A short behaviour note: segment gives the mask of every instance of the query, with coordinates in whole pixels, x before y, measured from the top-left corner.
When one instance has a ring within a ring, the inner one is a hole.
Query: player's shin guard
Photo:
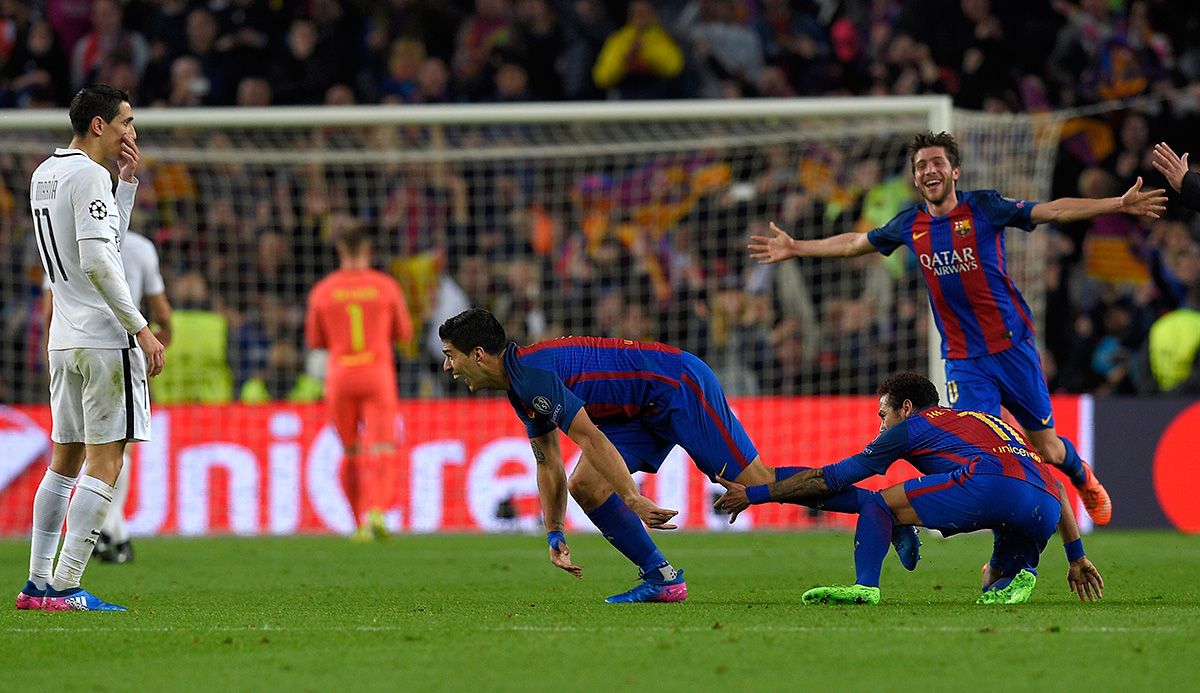
[[[614,547],[638,567],[643,575],[653,575],[657,570],[663,579],[674,579],[674,571],[661,552],[650,537],[641,520],[614,492],[601,505],[587,513],[588,517]]]
[[[365,508],[363,502],[364,484],[361,456],[347,454],[343,459],[342,467],[340,471],[340,477],[346,497],[350,505],[356,527],[362,522],[365,516]]]
[[[59,591],[78,587],[82,574],[93,551],[99,528],[106,516],[111,503],[113,488],[106,483],[91,476],[84,475],[79,478],[76,489],[68,509],[66,521],[66,534],[51,585]]]
[[[855,549],[854,553],[857,576],[856,583],[863,586],[878,587],[883,560],[891,543],[892,532],[895,522],[893,514],[879,493],[871,493],[860,512],[855,535]]]

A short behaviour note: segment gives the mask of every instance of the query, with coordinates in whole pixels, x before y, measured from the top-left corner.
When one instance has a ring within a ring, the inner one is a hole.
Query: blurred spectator
[[[149,59],[148,43],[141,34],[125,29],[123,25],[123,7],[115,0],[94,0],[91,13],[92,24],[91,31],[78,40],[73,46],[71,61],[72,88],[78,89],[87,84],[95,82],[97,73],[105,62],[112,60],[124,60],[132,65],[140,78]]]
[[[763,48],[758,35],[736,17],[737,5],[731,0],[692,0],[680,18],[678,32],[689,39],[701,75],[700,96],[708,98],[733,98],[754,95],[764,66]]]
[[[197,272],[189,272],[168,283],[172,289],[170,299],[174,307],[172,315],[172,339],[167,356],[175,367],[169,375],[166,371],[150,381],[154,401],[161,404],[200,403],[223,403],[231,401],[233,392],[228,357],[229,322],[223,314],[214,310],[204,278]]]
[[[269,82],[265,78],[251,76],[243,78],[237,85],[236,98],[236,106],[253,107],[266,107],[272,105],[272,90]]]
[[[205,100],[206,104],[215,105],[228,105],[232,99],[232,93],[236,79],[232,76],[233,66],[228,64],[228,55],[217,50],[218,26],[216,19],[207,8],[198,7],[187,14],[186,23],[186,55],[194,57],[201,67],[203,78],[209,83]]]
[[[562,89],[566,98],[580,100],[601,100],[605,94],[596,84],[592,77],[592,71],[603,44],[614,28],[606,14],[600,0],[551,0],[563,35]]]
[[[43,6],[45,19],[53,28],[61,43],[66,50],[72,50],[81,38],[92,29],[94,0],[44,0]]]
[[[304,364],[299,351],[293,343],[285,341],[277,341],[269,347],[264,367],[253,374],[240,388],[239,401],[248,404],[263,404],[271,402],[287,402],[298,403],[315,402],[321,399],[323,387],[321,381],[304,372]]]
[[[474,100],[484,100],[488,92],[487,86],[491,81],[492,60],[494,51],[508,44],[511,39],[511,8],[508,0],[475,0],[475,10],[463,23],[459,29],[453,63],[453,71],[460,88]]]
[[[1178,308],[1158,318],[1151,327],[1144,347],[1139,355],[1141,372],[1136,384],[1140,392],[1158,392],[1170,394],[1194,396],[1200,394],[1200,280],[1192,283],[1185,303]],[[1200,275],[1200,254],[1194,258]]]
[[[0,71],[0,83],[6,83],[8,93],[5,106],[27,107],[29,100],[48,98],[56,105],[66,106],[72,93],[69,62],[62,46],[51,25],[42,20],[31,24],[24,34],[14,33],[15,42],[8,60]]]
[[[629,5],[627,23],[608,37],[604,42],[593,69],[593,76],[596,86],[621,99],[660,99],[679,95],[678,83],[674,79],[683,71],[684,59],[680,47],[659,22],[653,5],[646,0],[633,0]]]
[[[559,67],[565,46],[563,32],[558,19],[551,10],[549,0],[516,0],[512,36],[507,52],[509,61],[517,64],[526,72],[528,85],[527,91],[531,99],[542,101],[560,100],[564,96],[563,80]]]
[[[328,56],[328,49],[318,50],[318,33],[316,25],[310,19],[298,18],[291,23],[283,48],[272,59],[267,70],[267,76],[273,88],[276,103],[286,105],[319,103],[328,87],[335,82],[337,74],[336,65]]]
[[[381,100],[385,102],[415,102],[418,89],[418,75],[426,58],[424,46],[420,41],[410,37],[401,37],[393,41],[389,49],[386,73],[380,81],[377,89]]]

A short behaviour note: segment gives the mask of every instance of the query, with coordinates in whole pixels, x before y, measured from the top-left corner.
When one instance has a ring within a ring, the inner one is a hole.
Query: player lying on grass
[[[939,407],[936,387],[927,378],[907,371],[886,379],[879,387],[880,435],[858,454],[827,467],[810,470],[775,483],[754,487],[718,478],[727,490],[715,506],[731,513],[731,521],[754,502],[808,502],[885,470],[901,457],[927,475],[873,493],[860,512],[855,537],[856,585],[812,588],[802,596],[805,603],[878,603],[881,565],[895,525],[917,525],[939,530],[946,535],[985,529],[994,530],[994,552],[984,569],[982,603],[1024,603],[1033,591],[1040,554],[1057,525],[1069,560],[1068,582],[1082,600],[1100,599],[1103,580],[1084,552],[1078,528],[1064,489],[1019,431],[997,417],[980,412],[957,411]]]
[[[698,357],[669,345],[608,338],[568,337],[521,347],[507,340],[502,326],[487,310],[471,309],[448,320],[438,329],[445,355],[444,370],[465,381],[471,390],[505,390],[518,417],[525,423],[537,465],[537,480],[553,564],[581,578],[583,570],[573,562],[563,532],[567,490],[615,548],[639,568],[641,582],[630,591],[610,597],[609,602],[682,601],[688,595],[682,571],[674,568],[651,539],[642,522],[653,528],[672,529],[668,522],[677,512],[660,508],[639,493],[630,472],[655,473],[673,447],[679,444],[710,479],[720,475],[749,484],[765,484],[798,472],[799,468],[766,468],[738,419],[734,416],[713,371]],[[563,430],[580,448],[583,455],[567,482],[556,428]],[[828,502],[828,509],[856,513],[871,493],[852,487]],[[897,532],[897,552],[910,570],[916,565],[918,543],[914,529],[907,527]]]

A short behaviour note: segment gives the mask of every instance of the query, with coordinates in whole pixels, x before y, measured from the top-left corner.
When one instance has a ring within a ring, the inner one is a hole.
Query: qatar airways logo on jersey
[[[921,253],[918,258],[922,266],[936,276],[941,276],[971,271],[979,269],[979,262],[975,255],[974,248],[966,247],[967,248],[928,253]]]

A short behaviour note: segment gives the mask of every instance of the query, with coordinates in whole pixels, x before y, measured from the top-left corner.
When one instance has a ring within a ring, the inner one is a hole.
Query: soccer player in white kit
[[[159,266],[158,254],[151,239],[129,230],[120,247],[122,263],[133,304],[140,307],[144,297],[150,309],[150,318],[155,326],[154,334],[165,347],[169,347],[171,331],[171,307],[165,292],[165,285]],[[128,497],[131,460],[128,446],[124,454],[124,460],[109,510],[96,542],[94,556],[105,562],[125,563],[134,560],[132,543],[125,521],[125,504]],[[48,327],[53,317],[53,300],[43,300],[43,324]],[[43,288],[47,297],[51,297],[53,289],[49,274],[44,274]]]
[[[54,316],[48,338],[52,427],[52,461],[35,494],[29,579],[16,598],[17,609],[125,611],[85,591],[79,583],[112,500],[126,442],[150,439],[149,378],[160,373],[164,364],[164,348],[132,301],[120,256],[120,246],[128,227],[137,185],[135,175],[140,159],[128,94],[107,85],[92,85],[75,94],[69,112],[74,135],[68,148],[58,149],[34,171],[29,189],[33,227],[43,266],[53,285]],[[119,179],[115,195],[106,162],[116,160]],[[66,532],[56,567],[54,560],[65,516]],[[87,472],[79,476],[86,454]]]

